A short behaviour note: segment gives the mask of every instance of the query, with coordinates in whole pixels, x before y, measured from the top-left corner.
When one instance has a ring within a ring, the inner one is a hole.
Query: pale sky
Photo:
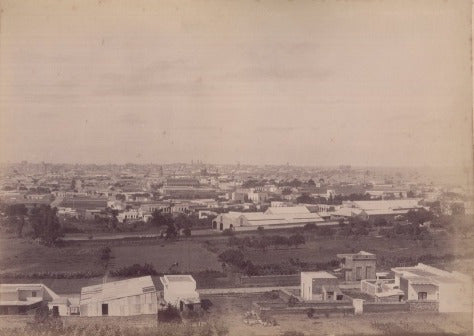
[[[470,1],[451,0],[443,1],[191,1],[183,2],[145,1],[4,1],[0,20],[0,145],[2,161],[34,161],[84,163],[159,163],[201,161],[212,163],[234,163],[316,165],[409,166],[470,166],[472,151],[472,106]]]

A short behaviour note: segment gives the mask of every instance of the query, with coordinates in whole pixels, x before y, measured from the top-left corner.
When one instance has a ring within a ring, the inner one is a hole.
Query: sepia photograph
[[[474,267],[473,0],[0,0],[0,336],[403,336],[473,336]]]

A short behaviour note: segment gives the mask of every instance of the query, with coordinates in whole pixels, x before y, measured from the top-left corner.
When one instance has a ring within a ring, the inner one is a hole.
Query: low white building
[[[343,300],[343,295],[338,286],[338,281],[337,277],[325,271],[318,271],[316,272],[301,272],[301,279],[300,288],[301,298],[305,301],[338,301]]]
[[[80,302],[80,312],[81,316],[127,316],[147,314],[156,314],[158,311],[158,299],[156,289],[150,275],[142,277],[112,282],[87,287],[83,287],[81,291]]]
[[[268,199],[268,193],[264,192],[254,191],[252,191],[247,194],[248,199],[254,203],[262,203],[267,201]]]
[[[110,200],[108,201],[107,202],[107,207],[108,207],[114,210],[122,211],[126,209],[126,203],[118,200]]]
[[[257,230],[259,226],[268,229],[279,229],[297,227],[302,227],[308,224],[315,224],[323,222],[325,220],[315,213],[290,213],[272,214],[260,212],[230,212],[228,213],[220,214],[212,221],[213,229],[221,231],[228,229],[239,231],[244,231]]]
[[[118,221],[122,223],[126,221],[137,221],[144,220],[144,215],[141,211],[133,209],[127,211],[125,211],[118,214],[117,217]]]
[[[378,219],[390,219],[402,215],[406,215],[411,210],[418,210],[424,208],[420,203],[422,199],[399,199],[397,200],[385,200],[363,201],[348,201],[343,203],[343,205],[336,213],[346,213],[351,216],[361,216],[370,221],[374,221]]]
[[[456,272],[449,272],[424,264],[420,263],[412,267],[397,267],[392,269],[395,275],[395,285],[404,292],[404,299],[408,301],[434,301],[439,303],[439,312],[467,312],[472,313],[472,280],[469,276]]]
[[[30,311],[39,308],[40,306],[47,305],[51,311],[60,316],[75,315],[79,314],[79,308],[77,302],[72,299],[60,296],[43,284],[0,284],[0,315],[6,315],[26,314]]]
[[[178,308],[181,312],[186,308],[190,310],[194,309],[194,305],[200,304],[200,299],[199,294],[196,290],[196,283],[194,279],[191,275],[165,275],[159,278],[163,285],[163,298],[166,304],[168,304]]]
[[[77,210],[69,207],[58,207],[57,214],[59,216],[69,217],[78,218],[79,216]]]

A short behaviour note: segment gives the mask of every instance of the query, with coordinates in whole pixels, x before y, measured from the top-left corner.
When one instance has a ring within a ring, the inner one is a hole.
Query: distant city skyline
[[[110,2],[83,2],[75,4],[52,1],[5,1],[2,7],[0,34],[0,158],[2,162],[106,163],[167,163],[200,160],[217,164],[289,164],[297,166],[337,166],[343,164],[366,167],[451,167],[468,172],[472,165],[472,96],[470,35],[471,31],[470,1],[398,1],[397,2],[265,1],[157,3],[146,1],[122,5],[120,10]]]

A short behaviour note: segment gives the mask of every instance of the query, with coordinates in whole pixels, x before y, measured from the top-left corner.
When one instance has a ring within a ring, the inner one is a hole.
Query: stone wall
[[[300,285],[300,277],[299,273],[294,275],[278,275],[260,276],[256,276],[248,277],[244,276],[240,277],[239,285],[246,286],[295,286]]]
[[[439,303],[436,301],[407,301],[407,302],[409,306],[409,311],[419,312],[423,311],[424,312],[438,312],[439,310]]]
[[[404,302],[383,302],[385,303],[379,302],[364,302],[363,307],[363,312],[366,313],[392,312],[403,311],[409,311],[409,307],[408,303]]]

